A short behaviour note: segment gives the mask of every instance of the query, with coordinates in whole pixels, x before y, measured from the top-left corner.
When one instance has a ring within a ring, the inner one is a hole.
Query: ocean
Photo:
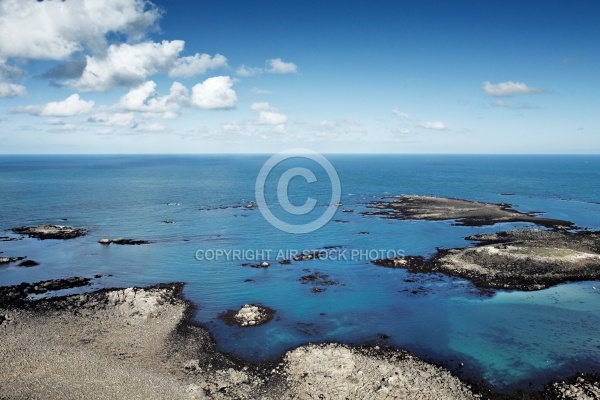
[[[246,361],[268,361],[301,344],[333,341],[354,344],[377,343],[406,349],[425,359],[447,367],[463,378],[484,383],[499,391],[534,388],[580,371],[599,372],[600,349],[600,285],[596,282],[567,283],[536,292],[497,291],[487,296],[466,280],[438,274],[418,274],[375,266],[369,261],[382,255],[398,254],[432,256],[437,249],[472,246],[465,236],[531,226],[522,222],[480,227],[455,226],[452,221],[403,221],[363,215],[371,201],[398,194],[432,195],[498,203],[509,203],[520,212],[537,212],[546,217],[572,221],[581,229],[600,230],[600,156],[416,155],[325,155],[339,178],[341,198],[330,220],[320,228],[307,233],[290,233],[276,228],[257,206],[256,181],[269,155],[171,155],[25,156],[0,156],[0,236],[16,237],[10,227],[46,223],[87,228],[89,235],[71,240],[41,240],[29,238],[0,242],[0,256],[27,256],[41,265],[26,269],[13,264],[0,266],[0,286],[64,277],[101,275],[91,287],[55,292],[59,295],[101,288],[151,285],[166,282],[185,282],[184,296],[196,305],[194,320],[209,330],[221,350]],[[272,207],[273,217],[297,225],[308,223],[331,208],[332,184],[326,168],[310,159],[288,159],[274,166],[264,185],[266,204]],[[263,304],[276,310],[274,321],[248,329],[225,325],[218,316],[227,309],[237,309],[247,303]],[[297,215],[285,210],[278,187],[280,175],[291,168],[313,171],[314,176],[290,177],[286,190],[292,208],[316,200],[312,213]],[[97,242],[104,237],[149,240],[150,244],[135,246],[102,245]],[[321,250],[326,258],[278,263],[304,250]],[[320,282],[303,283],[300,277],[317,273],[328,276]],[[268,269],[245,265],[269,262]]]

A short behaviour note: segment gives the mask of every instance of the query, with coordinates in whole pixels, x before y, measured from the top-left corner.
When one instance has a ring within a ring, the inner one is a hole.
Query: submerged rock
[[[99,242],[100,244],[107,245],[111,244],[122,245],[136,245],[149,244],[150,242],[146,240],[140,240],[121,238],[110,239],[108,238],[102,238]]]
[[[20,267],[31,267],[38,266],[40,263],[33,260],[26,260],[21,262],[17,265]]]

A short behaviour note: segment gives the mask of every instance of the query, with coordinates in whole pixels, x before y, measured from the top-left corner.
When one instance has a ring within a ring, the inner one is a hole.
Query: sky
[[[0,154],[273,153],[292,148],[305,148],[323,153],[525,153],[600,154],[600,2],[595,0],[414,1],[252,0],[153,0],[0,0]]]

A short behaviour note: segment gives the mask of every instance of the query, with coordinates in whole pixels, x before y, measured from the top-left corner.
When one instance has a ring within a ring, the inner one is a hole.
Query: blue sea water
[[[290,348],[309,342],[337,341],[354,344],[374,342],[405,348],[426,359],[446,366],[458,374],[507,392],[571,375],[578,371],[600,371],[600,284],[593,282],[568,283],[537,292],[499,292],[485,297],[468,281],[439,274],[415,274],[399,269],[378,268],[368,260],[377,251],[429,256],[439,248],[470,246],[465,236],[532,225],[520,223],[480,227],[457,227],[450,221],[400,221],[362,215],[370,201],[394,194],[436,195],[491,202],[506,202],[522,212],[541,212],[544,217],[570,220],[583,229],[600,230],[600,156],[327,155],[340,178],[343,204],[326,226],[308,234],[289,234],[272,227],[255,205],[255,181],[268,155],[158,156],[0,156],[0,236],[13,237],[10,227],[48,223],[88,228],[89,235],[68,241],[29,239],[0,242],[1,256],[26,256],[41,263],[35,268],[21,268],[14,265],[0,266],[0,286],[62,277],[104,275],[95,281],[92,288],[144,285],[176,281],[185,282],[185,296],[197,305],[195,320],[210,330],[220,349],[244,360],[259,361],[277,358]],[[325,172],[309,160],[292,161],[315,172],[317,182],[309,184],[302,178],[291,179],[289,189],[291,203],[298,206],[311,196],[319,201],[313,215],[326,211],[331,188]],[[276,310],[276,318],[267,324],[249,329],[227,326],[217,316],[227,309],[236,309],[247,303],[261,303]],[[282,163],[269,175],[265,189],[267,201],[276,216],[300,224],[315,215],[291,216],[276,207],[278,174],[293,165]],[[280,265],[281,253],[323,248],[335,245],[337,257]],[[300,283],[300,276],[319,271],[338,283],[317,294],[310,290],[315,286]],[[97,241],[105,236],[151,240],[152,244],[137,246],[103,246]],[[210,256],[219,251],[243,251],[246,260]],[[258,269],[240,265],[264,260],[271,262],[269,268]],[[385,341],[378,336],[383,333],[391,337]]]

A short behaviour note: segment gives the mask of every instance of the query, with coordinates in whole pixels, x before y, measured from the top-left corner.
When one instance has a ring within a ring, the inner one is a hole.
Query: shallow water
[[[427,359],[442,364],[471,379],[482,380],[500,390],[508,391],[583,371],[598,371],[600,308],[600,284],[592,282],[566,284],[538,292],[498,292],[492,297],[483,296],[467,281],[438,274],[416,274],[373,266],[367,257],[350,257],[375,251],[399,251],[412,255],[432,255],[438,247],[467,247],[466,235],[530,226],[526,224],[501,224],[491,227],[459,227],[450,222],[401,221],[362,216],[368,202],[389,194],[425,194],[513,204],[519,211],[543,211],[547,217],[571,220],[581,228],[600,229],[600,191],[597,184],[600,173],[600,156],[327,156],[340,176],[343,203],[329,224],[311,234],[287,234],[272,227],[257,209],[244,207],[255,198],[253,185],[267,156],[0,156],[0,229],[48,222],[89,228],[89,236],[67,241],[26,239],[0,243],[5,256],[26,256],[41,263],[37,268],[0,267],[0,285],[77,275],[103,275],[92,288],[152,284],[171,281],[186,281],[185,295],[199,307],[194,319],[209,328],[222,350],[251,361],[277,358],[286,350],[307,342],[339,341],[356,344],[373,341],[403,347]],[[266,325],[246,330],[226,325],[217,318],[221,312],[248,303],[262,303],[277,310],[276,319]],[[315,171],[319,181],[309,185],[301,180],[291,180],[290,193],[292,203],[301,204],[309,195],[318,199],[316,214],[326,209],[329,189],[322,171]],[[198,260],[195,255],[218,250],[249,250],[248,254],[263,254],[272,264],[264,270],[240,266],[244,262],[257,261],[228,259]],[[320,248],[339,245],[336,251],[347,256],[281,265],[276,253]],[[299,278],[317,270],[338,283],[317,294],[312,292],[313,285],[300,283]],[[153,244],[138,246],[102,246],[96,242],[102,237],[119,237],[152,240]],[[276,202],[274,177],[267,181],[269,203]],[[391,336],[386,340],[378,338],[381,333]],[[465,368],[458,370],[458,362],[465,362]]]

